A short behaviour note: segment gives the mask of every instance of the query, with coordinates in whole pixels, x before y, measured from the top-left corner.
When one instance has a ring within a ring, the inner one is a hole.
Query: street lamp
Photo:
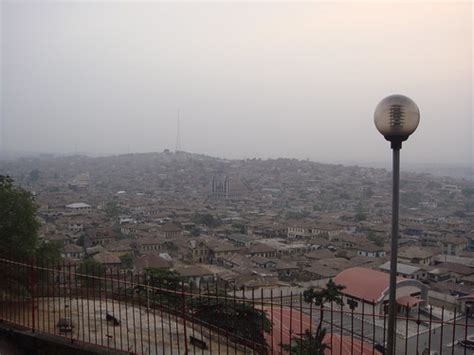
[[[412,99],[402,95],[392,95],[383,99],[377,106],[374,115],[375,126],[385,139],[391,142],[391,148],[393,152],[393,163],[392,220],[391,249],[389,292],[389,313],[387,343],[387,355],[395,355],[396,293],[397,261],[398,253],[398,230],[399,208],[399,182],[400,160],[400,151],[402,144],[416,129],[419,123],[420,117],[420,113],[418,107]]]

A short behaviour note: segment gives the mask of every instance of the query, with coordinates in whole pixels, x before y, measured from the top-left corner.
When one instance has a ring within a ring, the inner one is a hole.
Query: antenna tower
[[[175,152],[177,152],[181,151],[181,141],[180,124],[180,111],[178,108],[177,115],[177,128],[176,145]]]

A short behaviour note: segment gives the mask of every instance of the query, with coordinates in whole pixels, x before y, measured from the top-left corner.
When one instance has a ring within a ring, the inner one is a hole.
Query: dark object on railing
[[[376,343],[374,346],[374,349],[378,351],[383,354],[387,353],[386,352],[386,349],[384,345],[380,343]]]
[[[116,326],[120,325],[120,321],[114,316],[108,313],[106,313],[106,321],[111,322],[112,322],[114,326]]]
[[[191,344],[203,350],[207,350],[208,348],[207,343],[193,336],[190,336],[190,340]]]
[[[60,332],[66,333],[74,331],[73,330],[74,326],[72,322],[71,318],[65,317],[67,318],[62,318],[58,320],[57,327],[58,327]]]
[[[474,341],[466,340],[460,340],[457,344],[465,348],[472,350],[474,350]]]

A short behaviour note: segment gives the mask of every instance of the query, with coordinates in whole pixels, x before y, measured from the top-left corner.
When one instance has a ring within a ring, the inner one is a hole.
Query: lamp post
[[[389,290],[389,312],[387,342],[387,354],[391,355],[395,354],[396,311],[396,285],[397,269],[398,247],[399,201],[399,182],[400,160],[400,150],[404,141],[415,131],[419,123],[420,117],[420,113],[417,105],[408,97],[401,95],[392,95],[383,99],[377,106],[374,115],[375,126],[385,139],[391,142],[391,148],[393,152],[393,166],[392,171],[393,175],[392,206],[391,252]]]

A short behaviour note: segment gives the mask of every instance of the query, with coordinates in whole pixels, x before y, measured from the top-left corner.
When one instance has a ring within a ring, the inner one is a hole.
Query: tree
[[[474,188],[464,188],[463,190],[462,188],[462,193],[465,197],[469,197],[474,196]]]
[[[287,351],[291,354],[300,355],[323,355],[326,350],[331,350],[330,346],[323,341],[326,335],[326,329],[323,328],[319,333],[313,334],[307,329],[304,334],[301,338],[294,338],[292,341],[292,345],[288,344],[283,344],[282,348]]]
[[[201,233],[199,228],[197,227],[192,227],[190,231],[191,235],[197,237],[195,236],[199,236]]]
[[[120,213],[120,209],[116,201],[108,201],[106,204],[104,209],[106,214],[111,218],[117,218]]]
[[[81,264],[78,269],[78,273],[84,275],[78,277],[84,285],[91,286],[95,286],[99,285],[103,280],[95,278],[98,277],[105,277],[106,273],[105,266],[93,259],[88,258]]]
[[[153,268],[146,268],[145,273],[146,277],[149,278],[149,282],[151,286],[173,290],[177,290],[180,289],[181,277],[177,272],[169,270]]]
[[[59,244],[54,242],[45,243],[43,242],[37,247],[35,256],[38,263],[45,265],[57,265],[61,261],[61,257],[60,248]]]
[[[294,343],[290,348],[290,344],[282,344],[283,348],[289,351],[293,354],[322,355],[324,354],[324,350],[330,349],[329,345],[324,344],[324,338],[326,334],[326,330],[323,326],[324,316],[324,303],[335,303],[342,306],[343,303],[341,291],[345,288],[341,285],[337,285],[331,278],[325,288],[317,291],[311,288],[303,292],[303,296],[306,302],[313,303],[320,309],[320,317],[316,332],[313,336],[308,330],[302,337],[293,339]]]
[[[367,217],[365,213],[363,212],[357,212],[354,217],[354,220],[357,222],[366,220]]]
[[[363,193],[362,193],[364,198],[369,199],[374,195],[373,189],[370,187],[366,187],[363,189]]]
[[[368,234],[367,239],[372,242],[377,246],[379,247],[383,247],[384,245],[384,241],[383,237],[380,236],[376,234],[372,231],[371,230]]]
[[[204,214],[195,213],[192,218],[192,222],[198,225],[206,225],[206,226],[211,228],[216,227],[221,224],[220,220],[216,218],[212,215],[208,213]]]
[[[77,241],[77,245],[82,246],[80,247],[84,247],[85,243],[85,234],[83,233],[82,232]]]
[[[33,169],[29,174],[29,180],[32,182],[37,182],[39,180],[40,176],[40,171],[37,169]]]
[[[127,253],[121,256],[120,257],[121,263],[122,268],[127,269],[131,269],[133,266],[133,254],[131,253]]]
[[[310,214],[310,212],[308,211],[290,211],[286,213],[286,219],[293,219],[297,220],[307,218]]]
[[[156,288],[151,295],[145,295],[152,300],[158,301],[159,305],[165,305],[174,309],[180,309],[183,303],[183,298],[176,294],[181,291],[182,277],[177,272],[168,270],[153,268],[147,268],[145,271],[145,275],[148,285]],[[144,293],[146,293],[143,288],[138,291]],[[171,292],[165,291],[170,290]]]
[[[266,346],[266,342],[264,336],[264,332],[270,332],[272,328],[272,324],[264,311],[256,309],[250,304],[239,302],[232,302],[232,299],[227,300],[222,297],[210,299],[206,297],[201,297],[196,299],[192,299],[189,305],[193,312],[193,316],[200,320],[225,330],[237,338],[242,339],[249,340],[261,346]]]
[[[340,249],[335,252],[334,256],[338,258],[344,258],[348,259],[347,255],[347,251],[345,250]]]
[[[15,259],[25,261],[34,258],[37,247],[37,234],[39,227],[39,223],[36,218],[36,212],[37,210],[33,196],[31,193],[19,187],[13,185],[13,181],[10,177],[0,175],[0,247],[1,253],[6,252],[9,259]]]
[[[246,234],[247,232],[247,227],[244,223],[240,222],[234,222],[231,227],[232,227],[232,231],[235,233]]]

